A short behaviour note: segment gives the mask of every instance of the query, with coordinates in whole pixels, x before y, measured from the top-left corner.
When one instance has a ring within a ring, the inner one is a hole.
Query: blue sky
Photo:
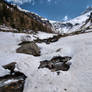
[[[32,12],[34,12],[40,15],[41,16],[45,17],[51,20],[61,20],[65,17],[63,16],[68,16],[69,20],[71,18],[73,18],[79,15],[85,10],[87,6],[92,6],[92,0],[22,0],[22,3],[19,5],[23,8],[29,10]],[[18,1],[16,0],[15,0],[16,2]]]

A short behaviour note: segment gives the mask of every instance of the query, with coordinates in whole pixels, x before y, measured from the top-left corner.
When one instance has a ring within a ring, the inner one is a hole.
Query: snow
[[[34,36],[41,38],[39,39],[44,39],[52,37],[57,34],[47,33],[41,32],[39,31],[37,35]]]
[[[20,8],[22,7],[17,6],[17,8],[21,11],[26,12],[30,12],[30,11]]]
[[[67,21],[62,22],[58,21],[52,21],[51,19],[50,23],[53,25],[53,29],[54,28],[56,33],[69,33],[74,32],[79,30],[80,28],[85,22],[89,17],[89,16],[92,11],[91,9],[89,12],[88,10],[88,12],[81,15],[77,17],[70,20],[67,20],[67,16],[65,16],[66,20]],[[73,26],[71,29],[69,26],[69,29],[66,25],[66,27],[63,27],[60,25],[65,24],[67,23],[71,23]],[[78,24],[80,25],[75,25]]]
[[[41,56],[39,57],[35,57],[31,55],[22,54],[16,53],[16,48],[18,48],[18,45],[17,45],[20,41],[21,40],[21,36],[24,36],[24,34],[19,34],[7,32],[0,32],[0,74],[3,73],[5,73],[6,70],[2,69],[2,67],[1,66],[7,64],[11,62],[17,62],[17,69],[22,72],[27,76],[26,82],[25,83],[24,92],[58,92],[65,92],[64,88],[65,89],[67,89],[67,92],[92,92],[92,53],[92,40],[89,39],[92,39],[92,33],[88,33],[74,36],[70,36],[59,39],[57,42],[49,44],[48,45],[44,43],[39,43],[38,45],[41,49]],[[57,55],[67,56],[71,56],[72,58],[72,60],[68,61],[72,63],[72,64],[68,72],[61,71],[60,75],[58,76],[56,72],[51,72],[50,70],[46,69],[38,69],[38,67],[40,63],[40,61],[47,59],[49,60],[50,59],[54,56],[59,56]],[[48,35],[44,33],[40,33],[38,33],[37,36],[40,36],[42,39],[47,36],[48,39]],[[58,52],[55,52],[58,50],[56,49],[62,49]],[[44,34],[44,36],[42,35]],[[49,36],[51,36],[50,34]],[[8,74],[8,71],[7,72]]]
[[[0,30],[7,31],[13,31],[17,32],[17,29],[16,29],[9,27],[8,27],[4,24],[2,25],[0,25]]]
[[[0,81],[0,87],[4,86],[11,83],[18,82],[20,80],[18,79],[8,79],[10,80],[5,79],[5,80]],[[22,79],[21,78],[21,80],[22,80]]]
[[[10,79],[12,80],[8,80],[4,82],[4,84],[8,84],[13,82],[17,82],[19,80]]]
[[[41,18],[41,20],[47,21],[49,19],[45,18]]]
[[[88,17],[88,15],[90,15],[91,10],[90,12],[86,13],[75,18],[68,21],[66,22],[69,22],[73,24],[79,23],[80,24],[84,22],[85,22]]]

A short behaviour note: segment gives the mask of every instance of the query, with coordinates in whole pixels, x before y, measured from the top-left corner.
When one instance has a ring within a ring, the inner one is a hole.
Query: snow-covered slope
[[[65,92],[67,89],[67,92],[92,92],[92,61],[92,40],[89,39],[92,39],[92,33],[88,33],[79,35],[62,38],[56,42],[48,45],[44,43],[41,43],[37,45],[41,48],[41,56],[39,57],[35,57],[31,55],[22,54],[18,54],[16,53],[16,49],[18,46],[17,44],[21,41],[21,37],[26,35],[28,34],[18,34],[6,32],[0,32],[0,74],[4,74],[9,72],[7,71],[5,72],[2,68],[1,66],[10,62],[17,62],[17,68],[18,70],[24,72],[27,77],[26,84],[25,82],[24,92]],[[50,70],[46,69],[38,69],[38,67],[40,63],[40,61],[47,59],[48,60],[52,58],[54,56],[59,56],[57,55],[67,56],[67,55],[72,57],[72,60],[70,61],[72,64],[69,70],[70,71],[64,72],[61,71],[60,75],[58,76],[56,72],[51,72]],[[44,37],[49,37],[53,35],[53,34],[39,33],[39,35],[37,35],[43,39],[44,36],[42,36],[43,34],[46,36]],[[61,48],[62,49],[58,52],[56,52],[56,50]],[[32,35],[28,35],[30,36],[33,37]]]
[[[92,11],[92,7],[88,7],[90,8],[86,8],[88,9],[79,16],[75,18],[64,22],[56,21],[50,21],[50,22],[53,26],[54,27],[56,32],[61,33],[69,33],[77,31],[81,28],[81,26],[85,24],[86,20],[89,18],[90,14]],[[89,25],[90,27],[90,24]]]

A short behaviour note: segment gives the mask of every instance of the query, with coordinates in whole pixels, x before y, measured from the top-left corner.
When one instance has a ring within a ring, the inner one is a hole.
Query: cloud
[[[69,20],[68,19],[68,16],[66,16],[62,19],[65,21]]]
[[[6,1],[15,3],[20,4],[27,3],[25,2],[30,2],[30,3],[35,0],[6,0]]]
[[[45,2],[45,1],[49,3],[52,2],[55,4],[57,3],[57,0],[7,0],[5,1],[12,2],[17,4],[30,3],[33,5],[35,5],[35,3],[40,2],[38,3],[44,2]]]
[[[48,0],[48,2],[51,2],[51,0]]]

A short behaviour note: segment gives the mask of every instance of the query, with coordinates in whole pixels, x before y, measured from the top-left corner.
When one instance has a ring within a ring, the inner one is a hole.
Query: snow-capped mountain
[[[91,6],[87,8],[82,14],[85,14],[91,11],[92,11],[92,7]]]
[[[8,3],[1,0],[0,2],[0,6],[2,6],[0,9],[0,92],[92,92],[92,39],[92,10],[88,9],[83,13],[79,16],[75,18],[68,21],[62,22],[54,21],[50,21],[34,13],[25,10],[20,8],[20,7],[8,4]],[[50,31],[53,33],[46,33],[49,31],[47,27],[53,27],[53,31]],[[21,29],[20,32],[14,33],[14,31],[13,30],[17,31],[16,29],[17,27]],[[31,26],[32,33],[26,33],[28,32],[27,28],[29,29]],[[23,33],[22,28],[26,29],[25,30],[25,33]],[[44,62],[43,66],[40,65]],[[13,64],[16,63],[16,66]],[[25,85],[20,85],[20,84],[24,84]]]
[[[8,23],[7,20],[4,22],[3,21],[3,25],[5,23],[6,25],[11,25],[13,27],[18,28],[22,27],[20,28],[24,29],[24,25],[25,25],[25,29],[27,29],[27,28],[31,30],[35,30],[39,31],[38,30],[42,31],[42,30],[46,32],[53,32],[62,34],[66,33],[70,33],[82,30],[82,31],[89,26],[91,26],[90,22],[89,24],[90,20],[87,24],[86,21],[88,20],[91,12],[92,12],[92,7],[86,8],[88,9],[79,16],[73,19],[66,21],[62,22],[58,21],[51,21],[38,15],[38,14],[33,13],[24,9],[21,9],[19,6],[13,5],[6,4],[8,8],[9,7],[11,8],[9,8],[5,11],[10,11],[6,14],[9,16],[9,13],[13,14],[15,16],[16,14],[15,8],[14,10],[13,8],[15,7],[19,15],[19,16],[16,16],[17,19],[17,17],[20,17],[18,21],[13,20],[14,19],[16,19],[14,18],[9,17],[12,19],[10,20],[9,18],[8,21],[9,19]],[[20,16],[22,16],[27,16],[26,18],[24,17],[24,18]],[[25,21],[27,21],[25,20],[30,21],[26,23]],[[83,30],[83,25],[85,26]],[[13,23],[14,23],[15,24],[10,24]],[[12,7],[12,11],[11,10]],[[6,19],[6,17],[4,18]],[[3,15],[3,12],[2,13]],[[20,20],[21,19],[23,20]],[[11,23],[12,20],[13,21],[13,22],[12,21]],[[21,22],[22,21],[24,22]],[[86,23],[86,26],[85,24]]]
[[[89,18],[90,15],[91,17],[90,13],[92,12],[92,7],[88,7],[90,8],[86,8],[88,9],[79,16],[73,19],[66,21],[62,22],[58,21],[50,21],[50,22],[53,26],[56,32],[61,33],[70,33],[75,31],[79,31],[80,29],[86,22]],[[89,25],[87,25],[88,23],[85,25],[90,26],[91,25],[89,22]]]

